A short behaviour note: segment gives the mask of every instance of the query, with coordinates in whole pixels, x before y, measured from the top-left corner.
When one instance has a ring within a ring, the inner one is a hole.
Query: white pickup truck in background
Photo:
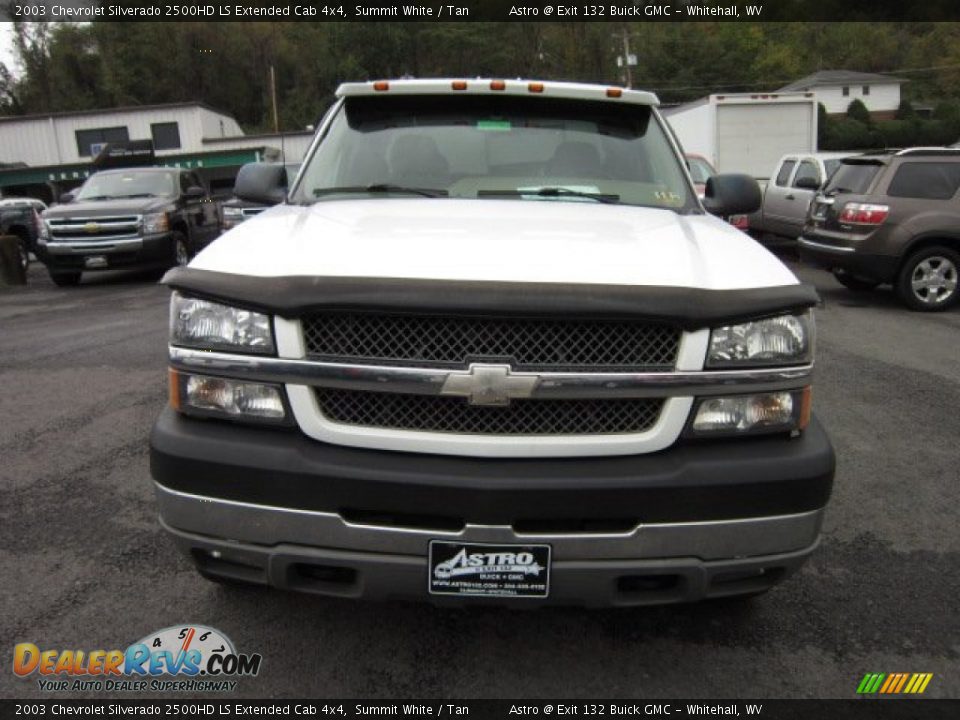
[[[840,164],[841,160],[851,154],[847,152],[793,153],[783,156],[777,164],[764,190],[761,208],[747,217],[749,232],[756,237],[770,241],[780,238],[794,240],[799,237],[811,202],[816,192],[829,178]]]

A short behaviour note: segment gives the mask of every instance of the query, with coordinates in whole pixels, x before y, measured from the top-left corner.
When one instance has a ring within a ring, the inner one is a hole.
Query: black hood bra
[[[341,311],[410,314],[536,317],[573,317],[585,319],[643,318],[677,324],[687,329],[744,321],[804,310],[817,304],[820,298],[812,284],[797,284],[759,288],[721,290],[675,287],[592,284],[351,277],[259,277],[181,267],[170,270],[161,282],[183,293],[292,319],[320,311]]]

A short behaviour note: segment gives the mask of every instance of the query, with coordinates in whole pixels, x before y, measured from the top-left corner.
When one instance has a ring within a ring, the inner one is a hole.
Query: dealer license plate
[[[546,598],[549,593],[551,558],[551,547],[547,545],[501,545],[453,542],[434,540],[429,543],[429,567],[428,590],[432,595],[537,598]]]

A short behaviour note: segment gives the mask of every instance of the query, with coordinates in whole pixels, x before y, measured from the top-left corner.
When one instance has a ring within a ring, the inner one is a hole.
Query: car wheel
[[[955,250],[940,246],[923,248],[910,256],[903,266],[898,277],[897,290],[901,299],[910,309],[918,311],[942,311],[955,304],[958,297],[958,272],[960,272],[960,255]]]
[[[21,235],[18,234],[18,252],[20,264],[25,273],[27,270],[30,262],[28,246],[27,245],[27,239]]]
[[[180,233],[174,233],[173,238],[173,258],[175,266],[185,266],[190,262],[191,256],[190,247],[187,238]]]
[[[855,276],[841,270],[834,270],[833,274],[836,280],[842,285],[848,289],[857,292],[865,292],[875,290],[880,284],[879,282],[865,279]]]
[[[54,284],[60,287],[66,287],[79,285],[82,273],[80,272],[54,272],[50,271],[49,275]]]

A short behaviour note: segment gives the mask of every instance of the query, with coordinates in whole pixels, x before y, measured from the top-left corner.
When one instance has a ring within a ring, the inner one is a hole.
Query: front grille
[[[660,415],[665,400],[642,398],[611,399],[515,400],[508,406],[484,406],[470,405],[465,398],[346,390],[326,388],[314,388],[315,396],[322,413],[327,419],[340,424],[376,428],[444,433],[496,435],[582,435],[638,433],[651,429]]]
[[[307,355],[314,359],[367,363],[403,363],[407,365],[465,367],[470,361],[496,361],[509,362],[517,370],[554,370],[625,369],[670,370],[675,366],[681,333],[678,327],[644,321],[620,321],[396,315],[357,313],[331,313],[304,318],[303,325]]]
[[[90,240],[107,240],[119,237],[128,237],[138,235],[140,226],[140,216],[115,216],[114,217],[64,218],[59,218],[48,220],[52,239],[63,241]]]

